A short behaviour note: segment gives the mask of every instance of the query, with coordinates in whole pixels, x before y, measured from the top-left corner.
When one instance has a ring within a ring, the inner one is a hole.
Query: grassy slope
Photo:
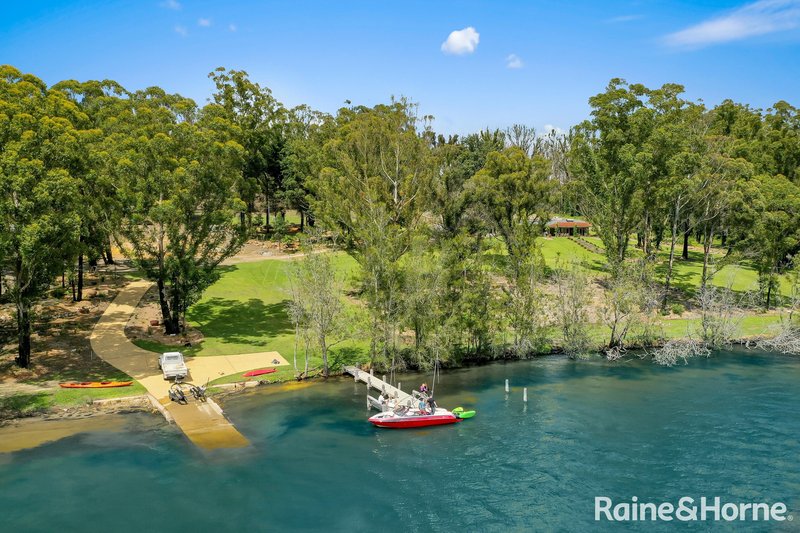
[[[265,260],[225,268],[220,280],[206,291],[201,301],[190,309],[187,319],[204,333],[205,340],[199,345],[186,350],[188,355],[209,356],[274,350],[279,352],[291,362],[294,350],[294,331],[287,313],[287,305],[290,298],[287,272],[291,262],[278,260]],[[604,258],[583,248],[571,240],[562,238],[540,240],[543,255],[548,266],[553,267],[560,261],[578,261],[597,274],[603,271]],[[702,267],[702,255],[692,251],[689,261],[677,261],[675,267],[675,285],[690,294],[698,286]],[[715,283],[725,285],[728,275],[734,275],[733,289],[746,290],[751,288],[756,279],[756,273],[747,266],[729,266],[716,276]],[[755,315],[746,318],[741,325],[743,335],[758,335],[780,319],[775,315]],[[683,336],[689,331],[695,333],[698,326],[697,319],[663,320],[664,333],[669,337]],[[350,343],[337,347],[333,354],[334,363],[364,357],[364,344]],[[358,265],[346,254],[336,254],[333,264],[351,280]],[[270,380],[290,379],[294,371],[287,368],[269,376]],[[137,341],[138,346],[155,351],[164,351],[166,347],[146,341]],[[594,336],[601,340],[605,338],[607,328],[597,324],[593,329]],[[505,254],[499,241],[489,253],[498,259]],[[238,381],[242,377],[235,375],[223,379],[218,382]],[[312,357],[311,368],[319,364],[318,358]],[[592,243],[600,245],[599,239],[589,237]],[[302,353],[297,363],[302,366]]]
[[[287,312],[291,297],[287,272],[291,265],[289,260],[265,260],[260,262],[245,263],[225,268],[220,280],[205,292],[202,299],[189,310],[187,318],[191,325],[200,329],[204,335],[204,341],[196,346],[183,350],[187,355],[200,356],[226,355],[264,351],[277,351],[292,364],[295,342],[294,329]],[[351,361],[364,356],[363,343],[347,342],[335,346],[331,352],[331,362],[334,366],[344,361]],[[333,261],[335,266],[349,282],[357,266],[354,260],[345,254],[335,254]],[[157,352],[167,351],[168,347],[150,341],[134,341],[139,347]],[[293,368],[283,368],[278,373],[262,377],[269,380],[293,378],[294,374]],[[215,383],[241,381],[241,376],[237,374],[215,381]],[[322,360],[313,354],[310,361],[310,369],[319,366]],[[303,350],[302,345],[298,347],[298,366],[303,367]]]

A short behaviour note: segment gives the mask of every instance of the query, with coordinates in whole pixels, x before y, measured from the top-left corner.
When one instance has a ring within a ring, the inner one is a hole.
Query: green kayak
[[[454,409],[453,408],[452,412],[456,417],[462,419],[466,419],[471,418],[475,416],[476,412],[475,410],[464,411],[463,407],[458,407]]]

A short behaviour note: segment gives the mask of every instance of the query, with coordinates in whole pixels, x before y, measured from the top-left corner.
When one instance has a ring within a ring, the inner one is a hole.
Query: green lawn
[[[291,299],[288,272],[292,262],[284,260],[266,260],[224,267],[221,279],[207,290],[200,301],[189,309],[186,321],[203,332],[204,340],[198,345],[182,350],[186,355],[197,356],[227,355],[265,351],[277,351],[291,363],[294,352],[294,328],[288,315],[288,304]],[[360,357],[362,344],[351,342],[340,344],[333,348],[330,360],[334,366],[343,359],[349,360]],[[351,281],[357,265],[347,254],[339,253],[333,256],[333,264],[346,280]],[[169,347],[150,341],[138,340],[134,343],[142,348],[157,352],[169,351]],[[303,351],[300,345],[298,356],[298,366],[302,365]],[[314,367],[320,364],[319,358],[312,357],[310,367]],[[242,380],[235,377],[226,378],[228,382]]]
[[[605,257],[587,250],[575,242],[565,237],[542,238],[539,241],[546,265],[551,268],[555,267],[559,262],[567,263],[576,261],[582,264],[591,270],[602,271],[605,263]]]
[[[85,404],[95,400],[117,398],[142,395],[147,393],[146,389],[139,382],[135,381],[132,385],[127,387],[122,387],[102,389],[68,389],[58,388],[52,395],[54,402],[59,405],[74,405]]]
[[[88,404],[96,400],[144,395],[147,391],[140,383],[134,382],[131,386],[125,387],[102,389],[65,389],[61,388],[33,393],[20,393],[0,398],[0,421],[4,418],[14,418],[35,415],[56,406],[63,407],[68,407]]]

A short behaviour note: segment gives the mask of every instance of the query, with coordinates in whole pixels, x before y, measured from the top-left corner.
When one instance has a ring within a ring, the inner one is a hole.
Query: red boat
[[[403,412],[386,411],[378,414],[368,419],[372,424],[378,427],[389,428],[413,428],[451,424],[462,421],[451,412],[445,409],[437,408],[433,414],[415,409],[410,409]]]
[[[277,369],[273,368],[267,368],[265,369],[261,369],[249,371],[243,374],[244,377],[252,377],[267,374],[273,373],[277,371]]]

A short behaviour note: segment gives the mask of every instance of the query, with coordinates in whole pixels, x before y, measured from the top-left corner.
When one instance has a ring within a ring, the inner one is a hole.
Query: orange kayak
[[[104,381],[100,382],[80,382],[60,383],[60,387],[65,388],[103,388],[124,387],[129,386],[134,382],[130,381]]]

